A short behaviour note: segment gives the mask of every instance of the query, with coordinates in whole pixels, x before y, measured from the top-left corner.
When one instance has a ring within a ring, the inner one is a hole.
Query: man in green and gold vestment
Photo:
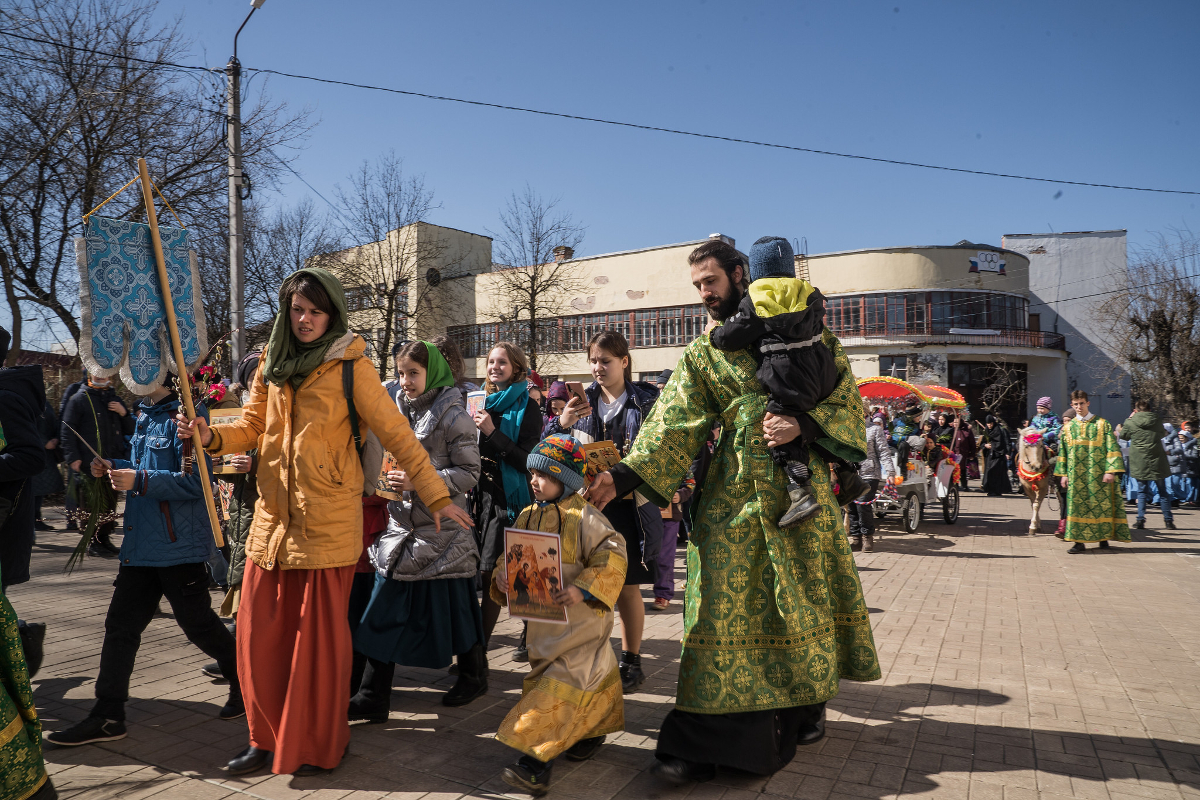
[[[1060,449],[1055,465],[1055,475],[1060,477],[1062,487],[1067,490],[1065,540],[1075,542],[1067,552],[1076,554],[1086,551],[1085,542],[1099,542],[1100,549],[1109,549],[1109,540],[1130,541],[1131,537],[1116,476],[1124,471],[1123,459],[1117,439],[1109,422],[1090,413],[1088,394],[1080,389],[1072,392],[1072,404],[1077,416],[1065,423],[1060,433]]]
[[[692,502],[694,524],[687,550],[688,575],[677,703],[664,722],[656,750],[656,774],[675,783],[712,778],[718,765],[764,774],[774,772],[792,759],[797,744],[813,743],[823,736],[824,703],[837,694],[840,679],[878,680],[881,673],[862,590],[825,463],[818,450],[853,463],[864,459],[865,433],[861,399],[842,346],[826,328],[823,341],[834,351],[840,378],[836,390],[803,420],[766,415],[767,396],[755,375],[757,363],[748,350],[721,352],[711,345],[707,333],[689,345],[625,460],[595,480],[588,497],[600,505],[635,488],[664,508],[718,420],[723,430],[709,469]],[[743,256],[730,245],[714,239],[689,256],[692,279],[713,320],[731,318],[745,290]],[[786,476],[772,459],[768,448],[794,439],[802,424],[810,449],[811,486],[822,511],[799,526],[781,530],[775,523],[789,507]]]

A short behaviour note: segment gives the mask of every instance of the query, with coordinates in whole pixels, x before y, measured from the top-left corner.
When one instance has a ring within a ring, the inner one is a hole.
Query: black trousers
[[[210,577],[204,562],[164,567],[121,566],[114,584],[115,590],[107,613],[99,674],[95,688],[97,701],[90,714],[112,720],[125,720],[124,706],[128,698],[130,680],[142,635],[156,612],[160,599],[165,596],[179,625],[189,640],[208,656],[216,660],[222,672],[230,680],[231,692],[239,691],[235,640],[212,608],[208,589]]]
[[[722,714],[702,714],[672,709],[664,720],[656,747],[656,758],[672,757],[694,762],[715,764],[761,775],[770,775],[789,763],[795,755],[798,735],[816,725],[826,705],[821,703],[770,710]]]
[[[873,505],[869,503],[863,504],[856,502],[851,502],[847,507],[849,519],[849,529],[848,534],[850,538],[857,538],[863,536],[874,536],[875,520]],[[879,486],[880,481],[876,479],[870,479],[866,481],[872,488],[872,495],[867,495],[873,497]]]

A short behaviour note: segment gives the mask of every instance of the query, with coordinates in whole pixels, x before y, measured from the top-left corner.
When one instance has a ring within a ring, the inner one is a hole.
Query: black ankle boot
[[[482,644],[477,642],[470,650],[456,657],[458,668],[458,678],[454,686],[442,699],[444,706],[455,707],[465,705],[486,693],[488,689],[486,653]]]
[[[619,668],[622,684],[623,693],[629,693],[637,690],[645,680],[645,675],[641,666],[640,654],[622,651],[619,664]]]
[[[362,681],[357,693],[350,700],[348,715],[350,721],[364,720],[370,722],[385,722],[389,717],[391,687],[395,666],[393,662],[382,662],[368,657]]]

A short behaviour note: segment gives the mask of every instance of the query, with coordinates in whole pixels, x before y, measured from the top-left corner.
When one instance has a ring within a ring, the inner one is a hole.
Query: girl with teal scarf
[[[480,449],[482,472],[476,492],[473,513],[480,550],[480,566],[486,586],[504,546],[504,529],[512,524],[517,513],[532,502],[525,463],[528,455],[541,439],[542,411],[528,393],[528,362],[522,349],[510,342],[498,342],[488,355],[485,405],[474,418],[480,433]],[[483,608],[484,629],[489,639],[501,609],[485,592]]]

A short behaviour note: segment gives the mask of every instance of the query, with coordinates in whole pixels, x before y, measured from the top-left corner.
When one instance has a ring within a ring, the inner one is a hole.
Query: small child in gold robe
[[[522,698],[501,723],[496,739],[524,754],[502,774],[507,784],[539,796],[548,792],[553,758],[564,753],[569,760],[581,761],[592,757],[603,743],[606,734],[624,729],[623,697],[618,665],[610,640],[614,622],[613,606],[623,586],[628,561],[624,540],[602,514],[587,504],[578,493],[585,483],[586,457],[578,441],[569,436],[555,434],[536,445],[527,460],[535,502],[521,511],[514,528],[560,534],[562,578],[551,598],[566,609],[567,625],[529,621],[526,639],[531,670],[524,682]],[[506,554],[501,555],[495,567],[491,597],[503,605],[507,602]]]

